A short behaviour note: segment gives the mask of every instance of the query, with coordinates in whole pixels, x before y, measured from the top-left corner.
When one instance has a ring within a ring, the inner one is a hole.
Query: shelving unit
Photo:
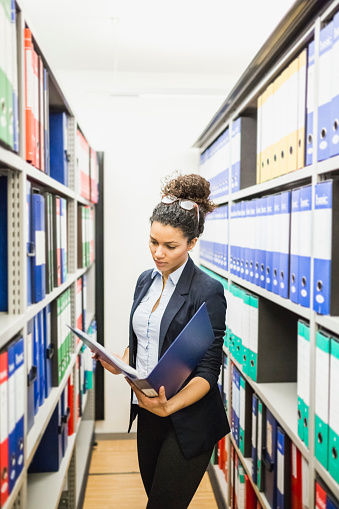
[[[66,290],[70,290],[71,300],[70,307],[71,324],[75,326],[78,310],[76,290],[77,280],[86,276],[87,309],[85,326],[87,330],[95,316],[95,282],[96,263],[92,260],[85,268],[78,268],[78,205],[86,205],[95,213],[95,203],[81,195],[80,185],[77,186],[78,161],[77,132],[80,128],[76,114],[58,83],[49,61],[38,42],[34,28],[19,0],[15,2],[16,16],[18,87],[19,153],[15,153],[4,141],[0,141],[0,174],[7,176],[8,188],[8,242],[8,312],[0,312],[0,350],[5,351],[12,340],[20,335],[24,338],[24,349],[25,363],[24,367],[25,393],[28,368],[28,322],[49,305],[55,302]],[[94,389],[88,390],[83,413],[80,419],[76,419],[77,412],[76,389],[77,383],[77,358],[82,346],[72,338],[70,350],[70,360],[59,385],[52,387],[49,397],[45,399],[34,418],[34,424],[28,432],[27,413],[27,393],[24,397],[24,465],[23,470],[7,500],[1,509],[11,509],[19,507],[23,509],[35,509],[39,507],[54,509],[63,506],[65,499],[68,508],[80,509],[82,505],[81,495],[84,491],[86,483],[86,469],[90,460],[94,429]],[[68,132],[67,147],[69,155],[68,172],[68,185],[64,185],[26,161],[25,76],[24,30],[28,26],[31,30],[35,49],[42,59],[43,67],[48,71],[49,98],[48,109],[66,112],[68,117]],[[27,306],[27,233],[28,215],[26,199],[26,184],[27,180],[42,191],[67,199],[67,279],[36,303]],[[27,472],[50,420],[71,375],[75,381],[74,393],[72,405],[74,418],[74,433],[68,437],[68,444],[58,472],[44,473],[29,473]],[[103,154],[100,154],[100,163],[103,168]],[[4,42],[0,34],[0,45]]]
[[[319,46],[320,32],[323,27],[339,10],[339,0],[320,2],[313,0],[307,2],[297,1],[286,15],[256,56],[194,145],[204,153],[227,128],[231,141],[232,126],[238,117],[249,117],[257,119],[257,100],[269,84],[307,47],[311,40],[315,41],[314,87],[312,99],[313,107],[313,163],[300,169],[234,192],[214,199],[216,206],[228,204],[230,213],[232,205],[243,200],[249,200],[266,196],[307,185],[311,185],[314,198],[316,183],[339,176],[339,155],[318,162],[317,146],[318,104]],[[339,317],[318,315],[312,308],[314,261],[314,256],[311,251],[311,308],[304,307],[241,278],[230,270],[224,270],[200,257],[200,264],[228,281],[228,285],[233,284],[292,313],[295,318],[305,320],[309,323],[310,339],[310,373],[309,384],[310,390],[309,413],[309,447],[299,438],[297,415],[298,404],[297,383],[257,383],[244,373],[242,366],[234,357],[227,347],[223,348],[229,364],[233,363],[250,386],[269,410],[308,463],[308,483],[309,487],[308,508],[313,509],[315,505],[315,480],[318,476],[328,487],[339,502],[339,485],[315,457],[315,399],[316,335],[318,330],[324,329],[331,334],[339,336]],[[265,496],[252,481],[251,470],[251,459],[243,457],[232,436],[232,443],[251,481],[259,501],[265,509],[271,509]],[[230,140],[227,159],[219,172],[229,169],[229,190],[231,188],[232,147]],[[228,261],[230,260],[231,221],[229,212],[228,219]],[[230,407],[232,386],[231,370],[228,369],[228,385],[230,393],[227,398]],[[229,508],[229,493],[225,491],[225,486],[219,485],[224,492],[225,506]],[[314,225],[314,212],[312,208],[311,220]],[[231,422],[231,411],[229,410],[229,419]],[[215,177],[216,173],[211,174],[211,178]]]

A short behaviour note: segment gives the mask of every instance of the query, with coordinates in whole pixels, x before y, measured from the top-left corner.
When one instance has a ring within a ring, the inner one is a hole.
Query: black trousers
[[[159,417],[139,407],[138,414],[137,439],[139,466],[142,479],[148,498],[147,509],[186,509],[194,495],[206,470],[212,453],[212,449],[196,457],[188,459],[183,456],[175,432],[170,416],[166,418]]]

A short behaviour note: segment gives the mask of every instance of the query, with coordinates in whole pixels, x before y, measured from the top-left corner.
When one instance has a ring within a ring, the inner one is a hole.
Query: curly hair
[[[169,225],[175,228],[181,228],[183,235],[190,242],[196,237],[198,237],[204,232],[205,215],[211,212],[217,207],[209,200],[210,190],[210,183],[198,174],[193,174],[183,175],[177,172],[176,177],[171,176],[163,178],[161,191],[163,195],[170,195],[180,199],[193,201],[199,206],[199,225],[197,220],[198,216],[195,208],[189,211],[182,209],[177,201],[171,204],[165,204],[161,202],[154,208],[150,221],[151,225],[155,221],[165,225]]]

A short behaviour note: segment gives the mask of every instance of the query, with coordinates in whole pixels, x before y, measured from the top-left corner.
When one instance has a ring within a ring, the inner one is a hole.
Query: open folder
[[[164,386],[167,399],[171,398],[179,389],[202,358],[207,350],[213,342],[215,338],[205,303],[204,302],[195,314],[166,351],[147,378],[140,378],[137,371],[113,354],[108,352],[102,345],[80,330],[72,327],[68,326],[88,347],[102,359],[114,367],[120,370],[123,375],[128,378],[141,390],[149,397],[157,397],[160,386]]]

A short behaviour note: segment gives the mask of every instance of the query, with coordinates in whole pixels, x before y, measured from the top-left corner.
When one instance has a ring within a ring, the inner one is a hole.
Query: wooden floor
[[[136,444],[136,440],[127,440],[115,440],[111,441],[107,440],[100,441],[93,451],[86,491],[83,509],[145,509],[147,500],[141,479],[138,466]],[[191,509],[218,509],[209,479],[208,474],[206,473],[189,507]]]

